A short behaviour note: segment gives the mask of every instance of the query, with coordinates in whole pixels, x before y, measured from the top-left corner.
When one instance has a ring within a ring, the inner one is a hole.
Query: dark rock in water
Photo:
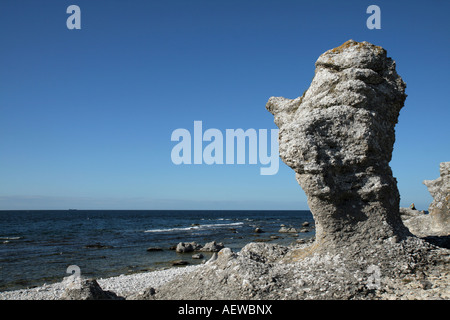
[[[257,227],[258,228],[255,228],[254,232],[257,233],[263,233],[263,230],[262,229]]]
[[[295,233],[299,232],[294,228],[292,227],[288,227],[282,226],[279,230],[278,232],[281,233]]]
[[[216,241],[211,242],[207,243],[206,243],[204,247],[200,249],[200,251],[209,252],[219,252],[222,248],[223,250],[224,246],[223,243],[216,243]]]
[[[189,263],[188,261],[182,260],[177,260],[172,262],[172,266],[179,266],[188,265]]]
[[[304,222],[303,222],[302,226],[305,227],[309,226],[310,224],[310,223],[306,221]]]
[[[203,254],[200,253],[192,255],[192,259],[203,259],[204,258]]]
[[[427,180],[423,181],[433,198],[433,200],[428,209],[431,220],[431,227],[435,233],[442,235],[450,235],[450,162],[442,162],[440,165],[440,177],[434,180]]]
[[[203,247],[195,242],[187,243],[181,242],[177,245],[176,250],[176,252],[181,253],[187,253],[199,250]]]
[[[95,279],[86,279],[78,277],[68,277],[69,279],[66,278],[66,287],[64,292],[61,297],[61,300],[124,300],[124,298],[118,296],[114,293],[109,291],[104,291],[99,285]]]
[[[113,248],[113,246],[107,245],[103,245],[99,243],[95,243],[97,244],[89,244],[84,246],[84,248],[89,249],[108,249]]]
[[[148,252],[163,251],[163,249],[159,247],[150,247],[145,250]]]

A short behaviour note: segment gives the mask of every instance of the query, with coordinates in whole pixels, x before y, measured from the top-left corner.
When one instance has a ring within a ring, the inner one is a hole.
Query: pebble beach
[[[142,292],[150,287],[156,288],[168,282],[176,277],[194,271],[202,265],[191,265],[193,266],[177,267],[162,270],[126,275],[122,275],[114,277],[97,279],[98,283],[104,291],[111,291],[115,293],[119,296],[125,297]],[[0,300],[60,300],[61,297],[66,287],[66,280],[49,285],[45,284],[35,288],[10,291],[0,292]]]

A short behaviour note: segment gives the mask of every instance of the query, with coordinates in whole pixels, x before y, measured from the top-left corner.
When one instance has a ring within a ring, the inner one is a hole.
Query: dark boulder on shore
[[[182,260],[176,260],[171,262],[172,266],[181,266],[188,265],[189,263],[188,261]]]

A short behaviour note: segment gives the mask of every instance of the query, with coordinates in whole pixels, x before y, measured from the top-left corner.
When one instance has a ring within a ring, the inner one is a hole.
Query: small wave
[[[23,239],[23,237],[19,237],[21,236],[17,237],[0,237],[0,240],[18,240]]]
[[[202,229],[223,227],[236,226],[244,224],[243,222],[238,222],[236,223],[215,224],[208,224],[192,226],[188,227],[176,228],[158,229],[154,229],[146,230],[144,232],[148,233],[163,232],[181,231],[198,230]]]

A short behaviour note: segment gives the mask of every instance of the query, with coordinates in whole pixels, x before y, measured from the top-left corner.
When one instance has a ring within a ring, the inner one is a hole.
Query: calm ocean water
[[[290,234],[277,233],[281,224],[300,228],[304,221],[314,222],[310,211],[184,211],[88,210],[62,210],[60,211],[0,211],[0,291],[31,287],[60,281],[67,276],[66,270],[69,265],[79,265],[82,275],[98,278],[138,272],[149,271],[171,266],[171,261],[183,259],[192,264],[201,263],[201,260],[192,259],[191,254],[179,254],[169,248],[181,242],[195,241],[200,244],[213,241],[222,242],[237,252],[246,244],[257,239],[266,240],[275,235],[281,237],[270,242],[287,245],[299,238],[307,238],[314,235],[314,229],[307,233],[300,233],[297,238]],[[147,252],[147,247],[160,247],[164,251]],[[256,227],[261,228],[265,233],[254,233]],[[211,254],[203,253],[207,260]]]

